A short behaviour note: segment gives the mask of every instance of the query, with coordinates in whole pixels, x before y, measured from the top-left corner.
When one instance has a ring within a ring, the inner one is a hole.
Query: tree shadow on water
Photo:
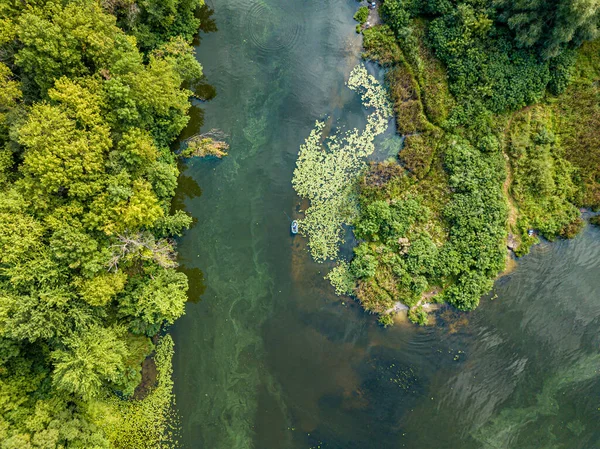
[[[177,189],[174,197],[172,203],[171,211],[173,212],[177,210],[185,210],[185,200],[200,197],[202,194],[202,190],[197,181],[193,177],[183,174],[180,166],[180,176],[179,174]]]
[[[205,4],[196,10],[195,17],[200,20],[200,31],[204,33],[210,33],[218,31],[218,27],[217,27],[216,22],[212,17],[214,13],[214,9]],[[193,42],[193,46],[199,46],[202,38],[198,32],[194,38]]]
[[[188,283],[189,287],[188,292],[188,302],[193,303],[199,303],[206,289],[206,286],[204,282],[204,275],[202,271],[198,268],[187,268],[184,266],[180,266],[178,270],[186,275],[188,279]]]

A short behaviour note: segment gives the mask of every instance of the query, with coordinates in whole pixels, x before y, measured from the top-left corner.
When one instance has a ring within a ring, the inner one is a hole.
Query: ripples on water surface
[[[198,222],[184,237],[179,247],[183,269],[189,274],[194,302],[188,305],[187,315],[173,328],[176,340],[175,373],[177,401],[182,420],[182,441],[187,448],[220,449],[297,449],[454,448],[585,449],[600,447],[600,372],[598,326],[600,314],[600,232],[589,228],[574,241],[539,245],[514,273],[496,282],[497,300],[484,300],[480,308],[470,315],[442,311],[435,326],[424,329],[401,323],[385,331],[351,301],[341,304],[323,278],[325,267],[312,263],[300,238],[291,239],[285,212],[292,215],[298,205],[290,183],[298,149],[317,118],[332,117],[334,126],[361,126],[365,116],[356,97],[343,85],[348,74],[360,57],[360,39],[354,32],[355,1],[223,0],[212,5],[219,31],[203,36],[198,52],[208,79],[216,89],[216,98],[195,111],[187,134],[218,127],[230,135],[231,155],[222,161],[193,161],[182,177],[178,197]],[[395,141],[387,139],[384,150],[388,152]]]

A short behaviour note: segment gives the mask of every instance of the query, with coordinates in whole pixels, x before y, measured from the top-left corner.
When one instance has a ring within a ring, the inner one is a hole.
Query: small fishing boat
[[[298,222],[297,220],[293,220],[291,223],[291,233],[293,234],[297,234],[298,232]]]

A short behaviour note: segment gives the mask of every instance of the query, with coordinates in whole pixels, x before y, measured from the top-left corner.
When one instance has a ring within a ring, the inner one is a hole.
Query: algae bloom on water
[[[374,152],[374,138],[386,130],[392,114],[392,107],[384,87],[360,64],[352,70],[347,84],[350,89],[359,93],[364,106],[373,110],[367,118],[367,123],[363,132],[356,129],[335,133],[323,139],[324,121],[318,121],[300,149],[292,183],[299,196],[309,200],[310,204],[299,227],[301,233],[309,238],[308,244],[311,254],[315,260],[320,262],[336,259],[342,239],[342,224],[351,224],[357,213],[357,205],[353,190],[355,182],[366,165],[366,158]]]

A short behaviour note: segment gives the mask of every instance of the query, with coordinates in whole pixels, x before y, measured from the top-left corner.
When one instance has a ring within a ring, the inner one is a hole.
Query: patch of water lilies
[[[341,296],[344,295],[350,295],[354,291],[355,285],[355,279],[349,271],[349,265],[346,261],[342,260],[324,277],[328,279],[334,288],[337,295]]]
[[[353,193],[355,183],[366,165],[366,158],[374,152],[374,138],[386,130],[392,114],[392,107],[384,87],[360,64],[351,71],[347,86],[360,95],[363,105],[373,111],[368,115],[365,130],[354,129],[343,132],[339,131],[329,136],[323,136],[324,122],[318,121],[300,149],[292,184],[298,195],[309,200],[310,205],[305,212],[305,217],[300,222],[300,233],[308,237],[308,244],[312,257],[319,262],[336,259],[343,236],[342,224],[351,224],[357,213],[357,202]]]

